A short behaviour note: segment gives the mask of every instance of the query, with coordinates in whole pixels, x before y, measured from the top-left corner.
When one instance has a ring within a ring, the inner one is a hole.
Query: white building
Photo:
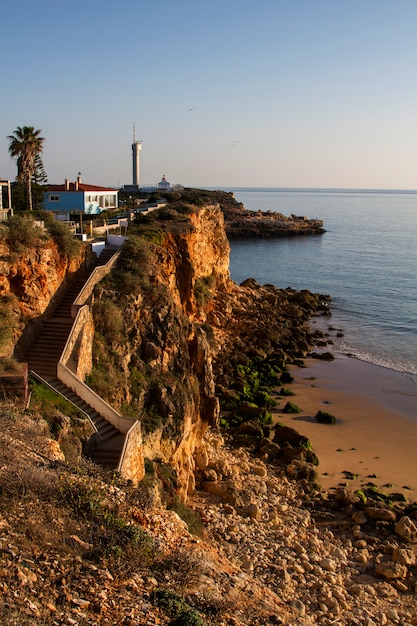
[[[167,192],[172,191],[172,188],[170,183],[166,180],[166,176],[164,175],[163,175],[162,179],[157,185],[157,190],[160,191],[165,191]]]

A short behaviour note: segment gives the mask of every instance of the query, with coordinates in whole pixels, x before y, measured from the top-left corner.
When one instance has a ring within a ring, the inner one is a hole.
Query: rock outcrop
[[[88,382],[125,414],[142,421],[147,473],[137,489],[79,457],[88,432],[84,420],[50,408],[43,413],[34,404],[21,415],[7,406],[0,409],[0,618],[3,624],[185,624],[229,626],[258,626],[262,624],[310,625],[417,624],[416,593],[417,534],[416,505],[381,500],[371,488],[359,494],[340,486],[334,493],[319,493],[314,486],[316,458],[306,439],[290,428],[277,427],[273,439],[253,416],[227,438],[218,430],[219,396],[235,402],[245,390],[252,363],[265,364],[279,385],[291,382],[288,373],[278,375],[278,369],[303,358],[312,342],[308,321],[326,298],[320,295],[259,285],[251,278],[239,286],[229,281],[228,248],[219,207],[208,204],[190,212],[188,220],[148,231],[148,243],[132,233],[113,272],[96,288],[94,308],[96,332],[93,354],[94,366]],[[4,293],[26,303],[37,290],[22,266],[24,290],[17,296],[16,285]],[[49,311],[45,301],[34,316]],[[247,414],[257,414],[256,407],[246,406]],[[199,522],[198,536],[189,532]],[[3,267],[3,277],[15,272]],[[34,283],[43,281],[40,269]],[[19,323],[32,317],[27,311]]]
[[[22,242],[19,247],[9,241],[5,225],[0,225],[0,313],[2,317],[0,356],[15,356],[20,359],[33,338],[39,330],[42,319],[50,314],[66,289],[78,272],[86,268],[92,262],[91,251],[87,245],[80,246],[79,254],[69,257],[63,253],[58,244],[45,230],[38,227],[27,227],[27,233],[33,237],[27,246]]]

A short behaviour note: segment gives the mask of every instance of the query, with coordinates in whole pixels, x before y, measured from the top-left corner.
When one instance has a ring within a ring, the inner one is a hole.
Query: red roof
[[[72,192],[76,191],[85,192],[95,192],[93,191],[102,192],[116,192],[119,190],[112,188],[104,187],[82,183],[82,182],[78,183],[78,190],[77,187],[77,183],[69,182],[68,185],[68,190],[65,184],[55,185],[48,185],[48,191],[57,192],[63,192],[68,191]]]

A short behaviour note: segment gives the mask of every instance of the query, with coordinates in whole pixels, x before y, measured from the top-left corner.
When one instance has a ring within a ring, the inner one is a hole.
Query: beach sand
[[[320,462],[318,467],[319,483],[325,491],[343,483],[353,490],[360,488],[368,483],[373,483],[388,493],[403,493],[411,503],[417,500],[417,383],[414,377],[373,365],[342,355],[335,355],[336,359],[331,362],[309,359],[305,360],[305,368],[291,367],[295,382],[288,386],[296,395],[279,400],[279,406],[274,411],[274,422],[278,421],[292,427],[309,438]],[[320,424],[314,419],[318,409],[335,415],[337,421],[335,425]],[[288,400],[303,409],[301,413],[290,415],[281,412]],[[359,475],[354,480],[347,480],[344,471]]]

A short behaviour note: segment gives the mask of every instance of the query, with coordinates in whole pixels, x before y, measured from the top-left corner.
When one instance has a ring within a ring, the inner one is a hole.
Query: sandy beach
[[[291,368],[295,383],[287,386],[296,394],[279,402],[279,406],[274,412],[274,420],[292,427],[309,438],[320,461],[318,468],[319,482],[324,490],[346,483],[353,490],[372,482],[388,493],[403,493],[409,501],[417,501],[417,383],[414,377],[360,361],[343,355],[336,355],[336,360],[329,362],[306,358],[305,368]],[[319,409],[333,414],[337,420],[335,425],[319,424],[314,417]],[[290,415],[285,414],[281,411],[288,399],[302,409],[301,413]],[[344,471],[358,475],[354,480],[347,480]]]

